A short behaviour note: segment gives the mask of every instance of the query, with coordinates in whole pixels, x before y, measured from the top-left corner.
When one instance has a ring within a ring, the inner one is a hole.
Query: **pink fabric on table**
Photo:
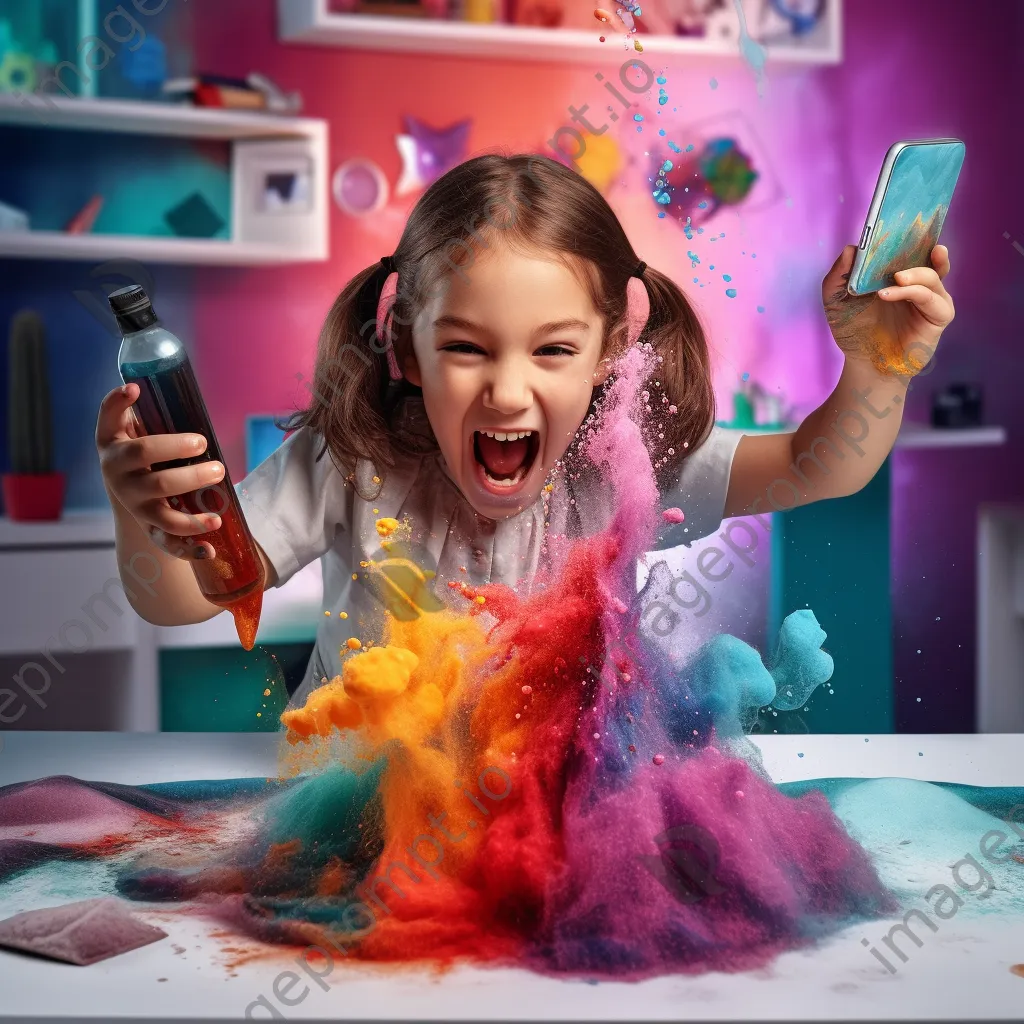
[[[149,944],[167,937],[167,933],[134,917],[118,899],[101,898],[21,913],[0,922],[0,946],[32,953],[49,958],[83,966],[92,964]]]

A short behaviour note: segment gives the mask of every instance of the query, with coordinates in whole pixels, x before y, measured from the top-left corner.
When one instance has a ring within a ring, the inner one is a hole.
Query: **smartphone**
[[[849,294],[857,296],[871,294],[894,284],[897,271],[930,265],[930,254],[938,240],[964,160],[965,144],[956,138],[895,143],[888,151],[880,173],[848,283]]]

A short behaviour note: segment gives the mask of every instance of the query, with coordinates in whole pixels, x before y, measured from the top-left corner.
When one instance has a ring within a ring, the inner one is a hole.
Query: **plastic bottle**
[[[243,649],[252,650],[259,625],[265,580],[262,562],[241,510],[188,356],[181,341],[160,324],[145,289],[134,285],[112,292],[107,298],[123,335],[119,356],[119,370],[124,382],[138,384],[141,393],[133,408],[140,434],[184,433],[202,434],[207,440],[206,450],[199,456],[155,464],[153,470],[170,469],[215,460],[225,465],[225,475],[219,483],[168,499],[174,509],[197,515],[210,512],[221,517],[221,528],[197,536],[214,547],[214,559],[192,561],[192,565],[202,593],[211,603],[231,611]]]

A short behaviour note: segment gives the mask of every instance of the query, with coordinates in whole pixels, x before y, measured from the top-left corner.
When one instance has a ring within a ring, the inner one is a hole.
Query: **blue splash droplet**
[[[762,313],[762,315],[765,311],[765,307],[760,305],[756,307],[758,313]]]
[[[695,147],[694,146],[693,144],[689,144],[686,148],[685,152],[689,152],[693,151]]]
[[[735,298],[737,295],[737,290],[734,288],[728,288],[725,293],[729,298]]]
[[[746,381],[750,378],[750,373],[748,372],[744,372],[741,376],[742,381]]]
[[[799,758],[803,758],[804,757],[804,753],[800,752],[799,751],[797,755]]]
[[[661,168],[661,173],[667,173],[672,170],[674,165],[672,161],[666,159],[663,164]]]
[[[709,84],[711,89],[715,91],[718,87],[718,82],[716,78],[711,78]]]
[[[733,280],[732,279],[731,275],[725,274],[723,274],[723,280],[726,282],[730,282]]]
[[[662,75],[656,77],[656,82],[660,85],[665,85],[667,82],[667,78]]]
[[[636,122],[641,122],[644,120],[644,116],[639,113],[633,114],[633,120]]]
[[[658,134],[663,137],[667,134],[665,129],[660,129]]]
[[[701,201],[698,205],[699,210],[700,209],[706,209],[708,205],[707,201]]]

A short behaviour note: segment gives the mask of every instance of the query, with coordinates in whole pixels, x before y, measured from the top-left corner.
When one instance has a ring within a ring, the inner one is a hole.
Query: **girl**
[[[526,589],[547,557],[546,537],[590,536],[605,525],[601,486],[574,457],[574,441],[624,348],[642,341],[660,357],[645,400],[659,415],[646,436],[666,506],[680,506],[686,520],[663,529],[658,546],[684,544],[717,530],[723,518],[854,493],[870,480],[894,444],[909,378],[926,364],[954,310],[941,281],[950,268],[945,248],[935,247],[931,267],[908,270],[879,295],[850,299],[844,286],[856,248],[848,245],[824,281],[823,296],[832,334],[847,358],[836,390],[792,434],[747,436],[717,428],[707,342],[694,310],[675,283],[640,260],[606,200],[576,172],[544,157],[485,155],[456,166],[430,187],[415,206],[395,253],[351,279],[329,312],[319,342],[310,406],[288,421],[294,433],[237,488],[271,586],[279,586],[314,558],[322,558],[325,611],[305,681],[292,701],[300,706],[313,688],[337,674],[348,638],[379,637],[384,607],[403,618],[440,609],[449,582],[499,582]],[[104,479],[116,517],[119,565],[153,542],[161,551],[162,579],[154,595],[133,595],[132,604],[144,619],[162,625],[202,622],[220,611],[202,597],[186,559],[212,556],[211,544],[193,538],[220,525],[217,516],[192,517],[172,509],[165,499],[222,480],[224,468],[216,462],[153,472],[152,464],[201,453],[206,441],[191,435],[133,437],[129,411],[139,392],[130,385],[109,393],[101,408],[96,435]],[[411,524],[403,548],[381,551],[392,520]]]

